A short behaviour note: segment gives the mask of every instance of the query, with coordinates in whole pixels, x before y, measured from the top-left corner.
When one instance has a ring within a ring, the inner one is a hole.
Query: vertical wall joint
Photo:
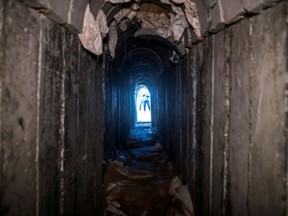
[[[226,28],[225,37],[225,62],[224,83],[224,129],[223,127],[224,133],[224,150],[223,154],[224,158],[223,169],[223,198],[222,203],[223,211],[223,215],[229,215],[228,210],[228,205],[229,199],[228,195],[229,191],[228,185],[229,181],[229,170],[228,166],[229,162],[229,158],[230,136],[230,115],[231,111],[230,106],[231,100],[230,95],[231,97],[231,65],[230,61],[231,51],[231,45],[230,30]]]

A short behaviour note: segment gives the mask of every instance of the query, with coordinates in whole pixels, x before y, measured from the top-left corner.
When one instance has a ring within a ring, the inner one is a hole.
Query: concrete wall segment
[[[246,11],[250,13],[261,13],[264,9],[274,6],[278,3],[287,0],[256,0],[252,1],[246,0],[241,0],[242,4],[242,6],[244,9]]]
[[[253,69],[251,72],[252,80],[252,90],[251,95],[252,105],[251,109],[252,135],[251,158],[251,168],[250,184],[248,208],[251,215],[272,215],[283,215],[287,209],[285,201],[287,195],[285,191],[286,189],[285,181],[287,173],[287,155],[284,153],[287,148],[285,141],[285,94],[287,71],[287,11],[288,3],[286,2],[278,5],[274,8],[267,10],[260,15],[251,18],[251,29],[250,27],[252,48],[251,55],[251,65]]]
[[[226,69],[225,52],[226,50],[222,48],[225,47],[225,36],[226,32],[222,31],[215,35],[213,40],[214,46],[214,58],[213,65],[215,71],[214,74],[214,96],[213,103],[214,115],[213,125],[214,123],[213,138],[213,167],[210,168],[213,169],[212,176],[213,181],[212,184],[212,203],[213,215],[222,215],[223,211],[223,196],[224,162],[224,153],[225,146],[224,137],[224,129],[225,121],[224,123],[225,109],[225,75]]]
[[[250,100],[249,96],[250,92],[250,48],[249,31],[250,23],[248,19],[242,21],[238,24],[230,28],[229,35],[231,39],[231,54],[230,58],[231,78],[231,99],[230,122],[230,136],[229,140],[230,144],[229,155],[229,166],[230,185],[228,194],[229,200],[231,206],[230,210],[232,215],[247,215],[248,211],[247,207],[248,195],[249,162],[250,136]],[[247,38],[244,41],[243,38]]]
[[[0,37],[1,43],[1,76],[1,142],[0,147],[1,155],[0,170],[1,174],[0,187],[0,215],[35,215],[36,207],[36,165],[35,161],[36,141],[36,116],[37,92],[38,50],[39,42],[38,38],[39,32],[39,18],[37,13],[12,0],[10,1],[1,2],[1,22],[3,22],[2,37]],[[16,15],[15,10],[23,12]],[[30,197],[27,200],[26,196]]]
[[[213,39],[214,38],[210,37],[205,40],[205,44],[203,48],[203,53],[205,60],[201,66],[202,88],[203,92],[201,92],[203,100],[201,105],[202,115],[201,124],[203,128],[202,131],[203,131],[199,148],[201,148],[201,152],[199,152],[201,155],[201,164],[199,164],[199,173],[203,172],[202,175],[202,198],[198,201],[201,202],[201,207],[200,215],[209,215],[211,211],[211,187],[210,189],[212,179],[211,170],[212,169],[211,164],[212,159],[211,152],[211,147],[213,144],[212,136],[213,130],[213,126],[211,123],[212,115],[213,115],[211,111],[212,107],[212,95],[213,91],[212,82],[213,82],[211,72],[212,74],[213,50]]]

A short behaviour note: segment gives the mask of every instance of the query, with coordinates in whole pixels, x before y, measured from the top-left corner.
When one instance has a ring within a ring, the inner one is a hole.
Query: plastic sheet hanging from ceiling
[[[131,8],[125,8],[119,11],[114,17],[108,29],[106,16],[102,10],[99,11],[96,20],[90,11],[89,5],[88,5],[85,13],[83,30],[79,37],[84,47],[96,55],[101,55],[103,52],[103,43],[102,41],[109,32],[108,44],[110,55],[114,58],[118,39],[117,34],[117,28],[124,32],[127,28],[127,23],[131,21],[135,16],[141,23],[141,28],[154,29],[158,34],[160,36],[166,39],[170,38],[177,43],[182,40],[185,30],[190,26],[193,30],[196,36],[200,38],[201,36],[201,29],[196,4],[189,0],[161,0],[161,3],[173,5],[172,6],[173,13],[169,13],[169,17],[163,13],[150,13],[138,10],[141,9],[137,3],[132,4]],[[120,4],[130,2],[130,0],[106,0],[106,2],[110,2],[113,4]]]

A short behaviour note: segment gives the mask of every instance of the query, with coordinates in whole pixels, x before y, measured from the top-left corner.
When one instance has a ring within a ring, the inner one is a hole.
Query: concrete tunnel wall
[[[166,124],[166,132],[164,136],[168,146],[168,152],[173,152],[178,167],[191,191],[197,215],[283,215],[287,213],[287,88],[287,2],[283,2],[273,8],[265,10],[259,15],[245,19],[209,37],[189,51],[182,63],[187,66],[176,73],[172,79],[175,87],[173,101],[164,112],[167,116],[167,110],[173,113],[174,118],[171,125],[168,119],[164,117]]]
[[[183,175],[184,181],[188,185],[192,195],[197,215],[281,215],[287,212],[287,194],[286,190],[287,174],[286,111],[287,99],[285,95],[287,66],[287,2],[263,11],[259,15],[248,17],[230,26],[225,27],[222,31],[210,36],[190,50],[186,56],[177,64],[165,65],[164,72],[157,81],[157,86],[159,93],[159,116],[157,128],[161,136],[162,142],[168,152],[169,157],[176,162],[178,169]],[[122,127],[123,141],[129,130],[129,114],[119,112],[118,122],[114,122],[113,126]],[[116,83],[126,89],[121,94],[128,93],[129,89],[124,83],[129,82],[123,74]],[[122,148],[120,139],[116,138],[116,145],[111,144],[117,149]],[[124,110],[129,110],[130,103],[126,101]]]
[[[4,1],[0,0],[1,64],[1,118],[0,191],[0,215],[97,215],[102,205],[101,187],[102,183],[102,166],[104,119],[104,101],[103,82],[104,78],[102,58],[91,55],[83,49],[76,35],[56,24],[49,19],[15,0]]]
[[[171,158],[175,160],[192,195],[197,215],[282,215],[288,212],[287,175],[287,83],[287,21],[288,2],[283,2],[272,8],[265,10],[259,15],[245,19],[209,37],[189,51],[175,68],[165,75],[159,85],[159,97],[162,101],[159,106],[159,128],[165,146]],[[104,56],[96,58],[83,49],[75,35],[14,0],[6,1],[0,0],[0,40],[2,49],[0,50],[1,90],[1,106],[0,203],[1,215],[98,215],[101,209],[102,157],[109,159],[114,151],[122,146],[117,137],[129,131],[129,117],[120,116],[118,97],[124,89],[121,85],[121,81],[109,74],[114,66]],[[103,147],[104,131],[104,83],[106,91],[105,104],[105,120],[107,126],[113,124],[113,130],[107,130],[109,140],[105,140],[105,152]],[[129,96],[125,96],[127,101],[129,105]],[[168,91],[171,86],[174,90]]]

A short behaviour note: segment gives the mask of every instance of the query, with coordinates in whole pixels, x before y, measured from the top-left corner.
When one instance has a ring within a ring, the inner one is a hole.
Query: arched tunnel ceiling
[[[197,9],[195,3],[189,0],[160,0],[144,0],[140,1],[122,0],[110,0],[104,3],[101,10],[100,9],[95,20],[93,20],[93,16],[89,7],[87,7],[85,14],[83,31],[79,36],[83,44],[87,49],[96,54],[102,53],[102,39],[108,43],[108,48],[112,57],[115,58],[115,51],[119,38],[121,41],[121,35],[125,34],[125,40],[128,40],[136,35],[138,38],[153,40],[159,38],[167,39],[166,44],[170,45],[170,49],[174,50],[180,55],[184,55],[184,45],[178,45],[181,44],[185,44],[188,48],[191,44],[191,36],[193,32],[199,39],[201,36],[199,19]]]
[[[99,55],[103,53],[103,46],[102,39],[107,40],[106,37],[115,34],[119,24],[111,25],[115,19],[115,15],[122,10],[126,9],[130,9],[130,19],[142,13],[147,15],[152,14],[164,15],[156,21],[164,21],[165,17],[169,17],[169,30],[173,34],[169,36],[176,45],[181,42],[189,49],[192,45],[201,41],[203,37],[207,37],[211,33],[216,33],[226,26],[238,21],[246,16],[259,13],[263,10],[274,5],[278,0],[259,0],[255,1],[247,0],[217,0],[213,1],[205,0],[115,0],[56,0],[20,0],[25,4],[35,9],[44,14],[57,23],[64,26],[73,32],[82,35],[82,42],[84,47],[95,54]],[[156,32],[162,36],[168,32],[161,29],[156,25]],[[117,43],[110,43],[110,52],[113,57],[113,48]],[[183,31],[184,26],[184,32],[175,38],[175,32]],[[149,26],[149,17],[148,22],[140,22]],[[135,4],[140,6],[132,8]],[[88,20],[87,19],[88,12],[90,13]],[[106,25],[109,25],[110,30]]]
[[[149,0],[138,2],[133,2],[118,4],[113,4],[110,2],[106,2],[102,8],[107,17],[107,25],[110,26],[109,39],[108,43],[111,55],[115,58],[114,60],[120,73],[128,72],[131,76],[130,79],[137,83],[145,81],[146,84],[155,85],[150,82],[154,82],[156,76],[163,72],[163,65],[167,66],[170,65],[169,59],[174,55],[181,56],[185,54],[184,43],[184,33],[186,29],[184,25],[187,24],[185,15],[182,13],[176,14],[177,11],[171,3],[163,4],[158,0],[153,1]],[[177,41],[172,35],[176,36],[179,31],[181,35],[177,36]],[[148,76],[149,71],[155,73],[153,76]],[[137,70],[133,70],[130,66],[137,68]],[[147,71],[148,66],[153,67],[148,70]],[[119,0],[113,0],[114,3]],[[173,33],[173,26],[174,28],[175,33]],[[114,34],[112,34],[113,30],[114,27]],[[163,33],[159,32],[160,29]]]
[[[162,73],[163,63],[157,53],[153,53],[149,48],[145,48],[139,47],[131,52],[131,56],[127,58],[123,59],[121,66],[119,68],[120,72],[126,75],[127,79],[129,79],[131,84],[135,85],[144,84],[147,86],[153,87],[155,86],[155,82],[158,76]]]

